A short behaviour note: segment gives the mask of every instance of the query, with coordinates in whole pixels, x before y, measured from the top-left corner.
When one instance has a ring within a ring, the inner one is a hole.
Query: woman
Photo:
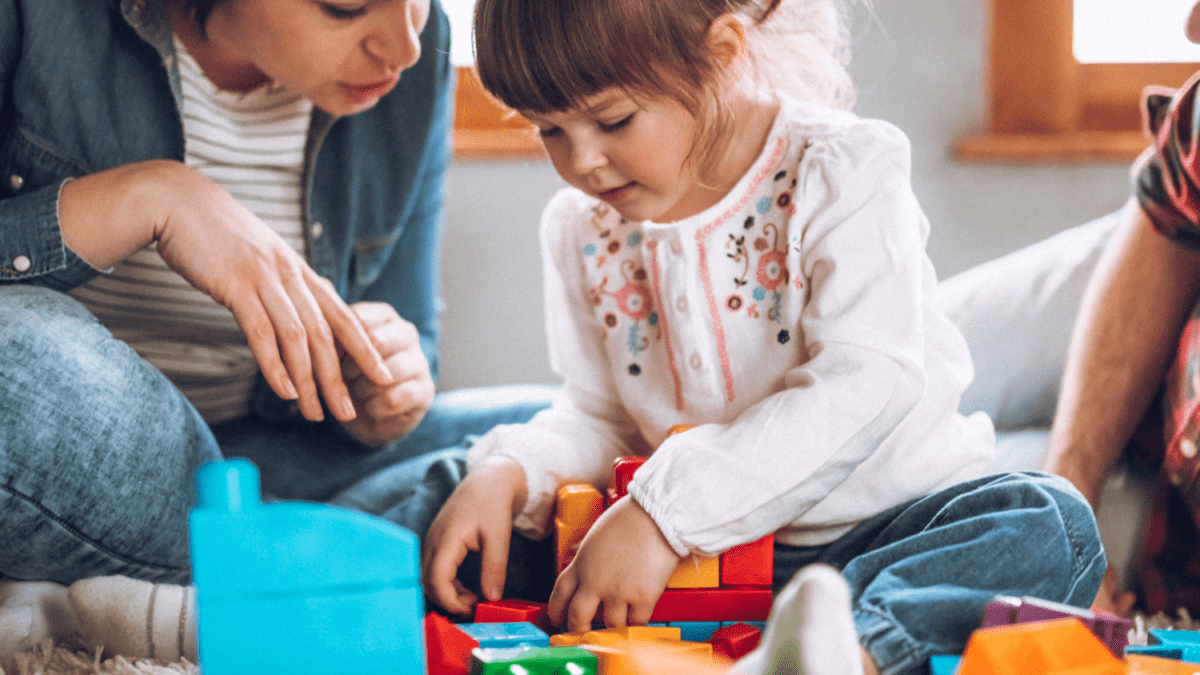
[[[447,19],[435,0],[0,0],[0,384],[0,574],[65,583],[105,573],[180,583],[188,578],[186,519],[195,467],[224,455],[248,456],[262,468],[264,491],[273,497],[339,501],[366,507],[373,495],[351,485],[400,462],[532,412],[524,408],[440,406],[433,397],[438,324],[437,267],[453,85]]]

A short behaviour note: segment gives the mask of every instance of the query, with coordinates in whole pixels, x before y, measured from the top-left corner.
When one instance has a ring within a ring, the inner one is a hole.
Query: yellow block
[[[667,588],[717,588],[720,584],[720,557],[704,558],[699,558],[695,556],[688,556],[680,561],[679,565],[668,581]]]
[[[560,487],[556,494],[555,533],[557,573],[561,573],[573,559],[582,540],[590,528],[600,516],[604,509],[603,497],[597,489],[587,484],[568,484]]]

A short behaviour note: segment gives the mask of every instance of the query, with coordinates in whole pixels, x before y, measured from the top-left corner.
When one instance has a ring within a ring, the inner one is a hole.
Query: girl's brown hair
[[[476,64],[482,85],[506,105],[517,110],[536,112],[559,111],[577,107],[587,98],[608,89],[619,88],[633,96],[668,97],[679,103],[698,120],[697,142],[698,157],[702,162],[716,155],[729,115],[720,104],[721,66],[707,48],[706,34],[713,21],[724,14],[740,14],[760,25],[776,10],[781,0],[477,0],[474,21]]]

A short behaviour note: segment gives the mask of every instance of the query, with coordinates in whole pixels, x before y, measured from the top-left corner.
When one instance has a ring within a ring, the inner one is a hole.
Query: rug
[[[146,659],[130,659],[123,656],[105,656],[102,649],[87,649],[80,645],[56,644],[51,640],[45,640],[32,649],[0,659],[0,675],[199,675],[202,669],[185,659],[174,662]]]

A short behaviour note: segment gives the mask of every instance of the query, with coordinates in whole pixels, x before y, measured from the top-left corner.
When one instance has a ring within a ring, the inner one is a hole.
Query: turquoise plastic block
[[[472,651],[471,666],[471,675],[598,675],[598,661],[595,655],[584,649],[572,646],[529,648],[522,647],[493,649],[477,648]]]
[[[1158,644],[1167,647],[1177,648],[1181,650],[1181,660],[1193,663],[1200,663],[1200,632],[1184,630],[1158,629],[1149,629],[1148,633],[1152,639],[1157,640]]]
[[[1178,646],[1172,645],[1157,644],[1155,645],[1127,645],[1124,651],[1125,655],[1140,655],[1177,660],[1183,660],[1184,650]]]
[[[668,622],[666,625],[679,628],[681,635],[680,639],[684,641],[695,642],[704,642],[710,639],[715,631],[722,627],[722,622]]]
[[[476,640],[481,648],[499,648],[525,646],[532,647],[549,647],[549,636],[536,626],[528,622],[490,622],[488,623],[467,623],[455,624],[457,628]]]
[[[195,475],[196,504],[190,515],[190,541],[199,626],[199,656],[204,675],[224,675],[274,672],[295,675],[420,674],[426,672],[422,628],[423,598],[419,582],[419,545],[416,535],[389,522],[343,508],[300,502],[261,503],[258,469],[248,460],[235,459],[202,465]]]
[[[957,655],[932,655],[930,658],[930,671],[931,675],[954,675],[957,671],[961,661],[961,657]]]

